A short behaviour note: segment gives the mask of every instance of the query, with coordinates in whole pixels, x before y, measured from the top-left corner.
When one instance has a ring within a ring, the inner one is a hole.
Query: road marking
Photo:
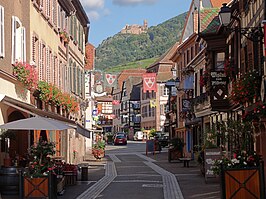
[[[139,173],[138,174],[134,174],[120,175],[116,176],[119,177],[137,177],[135,176],[140,177],[157,177],[162,175],[150,174],[145,174]]]
[[[131,166],[118,166],[115,168],[147,168],[147,166],[135,166],[129,165]]]
[[[117,157],[117,156],[113,154],[109,154],[108,156],[110,157],[113,162],[120,162],[122,161],[118,158]]]
[[[155,188],[162,188],[165,186],[162,184],[143,184],[142,187]]]
[[[162,176],[164,188],[163,186],[164,198],[165,199],[184,199],[184,198],[179,185],[176,179],[175,175],[167,171],[153,163],[149,161],[148,162],[144,162],[144,163]]]
[[[134,154],[141,158],[149,162],[155,162],[157,161],[144,155],[140,153],[136,153]]]
[[[115,183],[162,183],[162,181],[158,181],[144,180],[116,180],[112,182]]]
[[[76,198],[78,199],[95,199],[110,183],[116,178],[117,174],[115,166],[116,165],[112,162],[107,162],[106,167],[104,168],[106,168],[105,172],[105,176],[98,181],[85,191]]]
[[[219,191],[214,191],[216,192],[211,192],[200,194],[196,194],[191,196],[191,198],[201,198],[199,197],[203,198],[202,197],[206,198],[209,197],[208,198],[212,197],[217,198],[217,196],[208,196],[213,194],[218,194],[221,192]]]

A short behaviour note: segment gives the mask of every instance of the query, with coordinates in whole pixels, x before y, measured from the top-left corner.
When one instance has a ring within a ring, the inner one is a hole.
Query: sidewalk
[[[205,179],[200,170],[198,163],[195,161],[190,162],[189,168],[185,167],[182,162],[177,161],[169,163],[168,160],[168,154],[165,150],[165,152],[157,153],[154,155],[149,153],[147,157],[157,160],[154,163],[165,170],[170,172],[175,175],[180,187],[182,193],[185,199],[220,199],[220,186],[219,179],[209,179],[205,184]],[[64,194],[62,196],[58,196],[58,199],[74,199],[78,197],[82,193],[93,185],[105,176],[105,169],[106,162],[111,160],[108,155],[100,161],[95,161],[95,159],[88,159],[83,163],[89,165],[88,170],[88,181],[81,181],[81,170],[78,174],[78,180],[76,185],[66,186]],[[2,199],[13,199],[18,198],[18,196],[2,196]]]
[[[183,195],[185,199],[220,199],[220,185],[219,178],[208,179],[206,184],[204,176],[201,174],[199,165],[198,165],[197,161],[194,160],[189,162],[189,168],[185,167],[184,166],[182,162],[177,161],[169,163],[168,160],[168,153],[166,152],[160,152],[162,153],[157,153],[154,155],[151,154],[147,156],[157,161],[153,163],[170,172],[174,174],[176,177],[180,187]]]

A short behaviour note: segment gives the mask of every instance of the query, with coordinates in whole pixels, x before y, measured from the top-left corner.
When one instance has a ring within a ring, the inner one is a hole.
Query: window
[[[225,53],[223,52],[219,53],[216,53],[215,60],[215,70],[218,71],[224,70],[225,55]]]
[[[4,57],[5,56],[4,41],[5,41],[4,38],[4,7],[0,6],[0,57]]]
[[[164,96],[168,96],[169,94],[169,89],[165,86],[164,85],[164,90],[163,94]]]
[[[11,62],[14,63],[17,61],[20,61],[25,62],[26,60],[26,33],[25,29],[22,25],[22,24],[18,17],[12,16],[12,58]]]

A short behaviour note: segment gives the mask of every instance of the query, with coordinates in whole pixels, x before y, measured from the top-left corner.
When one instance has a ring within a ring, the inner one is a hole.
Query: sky
[[[148,27],[155,26],[182,13],[188,11],[192,0],[80,0],[90,20],[89,41],[92,44],[96,47],[104,40],[118,33],[126,24],[130,25],[134,24],[143,25],[143,21],[146,19],[148,22]]]

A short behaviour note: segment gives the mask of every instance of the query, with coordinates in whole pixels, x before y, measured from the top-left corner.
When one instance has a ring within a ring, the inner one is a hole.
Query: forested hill
[[[119,33],[113,36],[108,38],[101,43],[96,49],[95,68],[99,70],[106,70],[118,65],[123,65],[127,63],[154,57],[159,57],[164,53],[176,42],[177,42],[182,32],[185,20],[186,13],[183,13],[164,22],[156,26],[149,27],[147,33],[143,33],[139,35],[127,34],[123,34]]]

